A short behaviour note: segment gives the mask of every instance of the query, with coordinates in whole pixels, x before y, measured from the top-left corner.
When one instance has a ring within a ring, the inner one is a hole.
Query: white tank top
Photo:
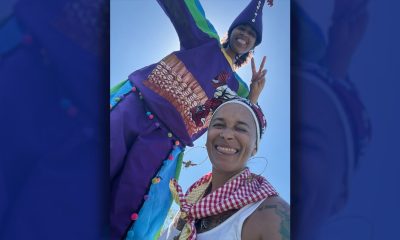
[[[257,202],[247,205],[238,211],[226,220],[221,224],[210,230],[199,234],[197,234],[197,240],[212,240],[216,239],[221,240],[241,240],[241,236],[242,228],[244,222],[257,208],[265,199],[264,199]],[[181,232],[173,227],[173,224],[171,224],[168,229],[160,236],[159,240],[171,240]]]

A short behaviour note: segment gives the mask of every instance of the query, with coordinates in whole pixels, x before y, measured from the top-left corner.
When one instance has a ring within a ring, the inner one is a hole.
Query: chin
[[[248,51],[247,51],[240,49],[235,49],[235,52],[240,55],[246,54]]]
[[[241,171],[241,169],[240,168],[236,168],[229,165],[228,166],[225,164],[213,164],[213,169],[217,170],[218,172],[231,173],[236,173]]]

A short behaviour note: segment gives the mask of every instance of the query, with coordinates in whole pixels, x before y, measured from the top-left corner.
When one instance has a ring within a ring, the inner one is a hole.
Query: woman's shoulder
[[[243,225],[242,232],[242,239],[290,239],[290,207],[288,203],[279,196],[273,196],[265,199],[257,208],[246,220]]]

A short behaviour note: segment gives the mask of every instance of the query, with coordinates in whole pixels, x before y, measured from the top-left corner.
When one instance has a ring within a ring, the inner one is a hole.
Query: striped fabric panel
[[[247,84],[242,80],[238,74],[234,72],[234,75],[235,77],[238,81],[239,85],[237,93],[238,95],[244,98],[248,98],[247,97],[249,94],[249,89]]]
[[[123,85],[124,85],[126,81],[127,81],[129,80],[126,80],[122,81],[110,89],[110,93],[112,97]]]
[[[198,28],[212,38],[214,38],[220,41],[219,37],[215,29],[212,24],[208,21],[205,15],[205,13],[199,1],[197,0],[185,0],[185,3],[191,14]]]
[[[129,80],[124,80],[116,85],[110,89],[110,104],[113,108],[117,103],[118,102],[117,98],[126,94],[132,90],[132,85]]]

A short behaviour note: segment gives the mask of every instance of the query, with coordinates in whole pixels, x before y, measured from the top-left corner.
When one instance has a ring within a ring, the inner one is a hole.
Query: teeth
[[[237,152],[237,150],[232,148],[217,146],[217,150],[220,152],[228,154],[233,154]]]
[[[246,41],[242,39],[237,39],[237,41],[241,44],[246,44]]]

